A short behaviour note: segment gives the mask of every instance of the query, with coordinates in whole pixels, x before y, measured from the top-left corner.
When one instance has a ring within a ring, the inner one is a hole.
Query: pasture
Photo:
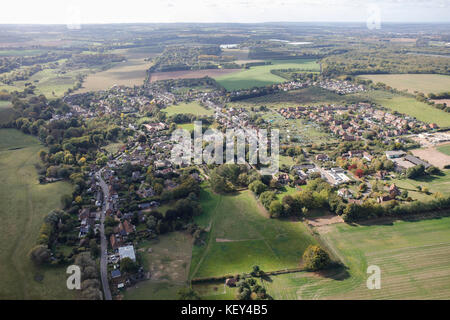
[[[271,277],[271,282],[264,281],[266,289],[276,299],[448,299],[450,292],[450,262],[448,258],[450,253],[450,217],[445,217],[418,221],[396,221],[364,226],[351,226],[343,223],[318,228],[321,237],[348,268],[347,270],[336,270],[327,272],[320,275],[314,273],[302,272]],[[378,265],[381,270],[381,290],[368,290],[366,286],[367,275],[366,270],[369,265]]]
[[[0,226],[0,240],[2,244],[0,251],[0,283],[0,299],[76,299],[76,293],[67,289],[66,284],[67,275],[64,267],[35,267],[28,258],[28,253],[35,244],[44,218],[51,210],[59,207],[61,194],[70,194],[72,189],[71,185],[65,182],[60,182],[43,185],[39,185],[35,165],[39,161],[38,153],[42,148],[37,139],[13,129],[0,129],[0,204],[0,217],[2,222]],[[43,278],[39,282],[36,277]]]
[[[88,75],[83,83],[82,87],[76,93],[81,93],[91,91],[105,90],[110,88],[115,85],[122,85],[127,86],[142,85],[146,77],[147,69],[151,66],[151,62],[146,61],[142,59],[128,59],[127,61],[115,63],[107,70],[94,73]]]
[[[137,249],[138,254],[142,256],[143,264],[144,268],[150,272],[151,276],[150,280],[140,282],[125,291],[123,298],[133,300],[156,300],[175,299],[179,289],[186,285],[189,271],[192,247],[192,238],[189,234],[181,232],[171,232],[171,233],[159,236],[158,240],[153,240],[142,242]]]
[[[175,105],[170,106],[162,110],[162,111],[167,113],[167,116],[170,116],[178,114],[192,114],[198,116],[210,116],[214,114],[214,110],[208,109],[200,105],[197,101],[192,101],[194,102],[186,103],[182,103]]]
[[[446,155],[450,156],[450,144],[444,144],[446,145],[442,145],[438,147],[437,148],[438,151],[445,154]]]
[[[195,218],[195,223],[207,229],[206,244],[202,246],[194,246],[192,254],[192,260],[189,279],[250,272],[254,265],[258,265],[263,271],[269,271],[299,267],[301,258],[304,251],[310,244],[316,244],[315,240],[300,221],[271,219],[249,190],[232,195],[218,195],[207,189],[201,192],[202,214]]]
[[[291,60],[271,60],[272,65],[255,66],[248,69],[244,69],[238,72],[216,77],[215,80],[227,90],[231,91],[233,90],[246,89],[254,87],[259,87],[284,82],[287,80],[271,73],[271,70],[282,69],[287,69],[294,68],[300,70],[314,72],[318,72],[320,69],[319,65],[314,60],[308,59],[293,59]]]
[[[398,90],[406,90],[410,93],[421,92],[426,94],[431,93],[438,93],[447,91],[450,87],[450,76],[435,74],[377,74],[375,75],[361,75],[360,78],[371,80],[375,83],[381,82]]]
[[[207,76],[214,78],[234,73],[238,72],[242,69],[205,69],[201,70],[188,70],[176,71],[158,72],[154,72],[150,74],[149,81],[152,82],[171,79],[189,79],[202,78]]]

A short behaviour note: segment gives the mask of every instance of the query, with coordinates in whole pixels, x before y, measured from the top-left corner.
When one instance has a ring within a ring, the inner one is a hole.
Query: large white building
[[[120,247],[118,248],[119,254],[121,260],[124,258],[129,258],[134,261],[136,261],[135,253],[134,248],[132,245],[128,245],[130,246],[126,246]]]

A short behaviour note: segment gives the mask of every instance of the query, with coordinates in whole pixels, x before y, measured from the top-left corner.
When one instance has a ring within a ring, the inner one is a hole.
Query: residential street
[[[111,292],[109,287],[107,271],[107,248],[108,244],[105,236],[104,227],[105,214],[108,209],[110,205],[109,198],[109,192],[108,187],[104,180],[102,179],[101,174],[101,170],[96,173],[96,177],[102,189],[104,197],[103,196],[104,203],[101,218],[100,230],[101,240],[101,257],[100,264],[101,278],[104,295],[105,300],[112,300]]]

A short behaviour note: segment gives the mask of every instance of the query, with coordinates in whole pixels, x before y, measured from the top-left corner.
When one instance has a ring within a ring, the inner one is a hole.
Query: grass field
[[[44,69],[31,76],[29,79],[22,81],[17,81],[12,85],[0,85],[0,90],[6,90],[9,92],[16,91],[22,91],[25,87],[25,83],[32,82],[36,87],[35,94],[44,94],[48,98],[62,97],[69,88],[73,88],[77,81],[77,76],[81,74],[88,73],[89,70],[85,69],[81,69],[73,71],[69,71],[63,74],[59,74],[59,69]]]
[[[450,156],[450,144],[445,144],[447,145],[444,145],[437,147],[437,150],[449,156]]]
[[[1,129],[0,134],[0,215],[2,223],[0,225],[0,240],[2,244],[0,248],[0,299],[75,299],[75,293],[66,288],[66,277],[65,268],[36,268],[28,258],[28,252],[35,244],[44,216],[53,209],[59,207],[61,194],[71,194],[71,185],[64,182],[42,185],[38,184],[38,179],[34,165],[38,162],[38,151],[42,148],[36,139],[13,129]],[[33,278],[37,275],[44,276],[40,283]]]
[[[192,247],[192,237],[186,233],[178,232],[172,232],[168,234],[161,235],[158,240],[148,241],[141,243],[137,250],[144,256],[144,267],[151,272],[151,279],[140,283],[126,291],[124,295],[124,299],[137,300],[142,300],[146,299],[155,300],[165,300],[176,299],[177,292],[181,287],[186,286],[189,270]]]
[[[168,117],[176,114],[193,114],[199,116],[209,116],[214,114],[214,111],[210,109],[207,109],[200,105],[198,102],[194,101],[195,102],[185,103],[181,103],[177,105],[172,105],[162,110],[167,113]]]
[[[0,124],[3,124],[8,122],[14,118],[14,110],[13,110],[9,101],[0,101]]]
[[[139,59],[130,59],[124,62],[114,64],[114,66],[107,70],[88,75],[82,86],[77,92],[78,93],[108,89],[114,85],[123,85],[125,86],[142,85],[145,78],[147,69],[151,66],[151,62],[145,61],[141,58]]]
[[[207,189],[201,193],[201,200],[203,211],[201,215],[195,218],[195,222],[209,230],[207,237],[207,244],[203,246],[194,246],[190,274],[190,278],[196,278],[250,272],[253,265],[259,265],[262,270],[267,271],[298,267],[304,250],[309,245],[315,243],[315,239],[309,234],[301,222],[272,219],[268,218],[266,213],[258,203],[250,191],[244,191],[234,195],[217,195]]]
[[[418,221],[403,221],[367,226],[351,226],[344,224],[340,224],[322,227],[321,236],[349,268],[347,272],[329,272],[326,277],[304,272],[271,277],[272,282],[264,282],[268,292],[276,299],[447,299],[450,295],[450,223],[450,217]],[[381,270],[381,290],[368,290],[366,286],[367,275],[366,270],[369,265],[378,265]]]
[[[287,81],[287,80],[271,73],[270,70],[281,69],[286,69],[293,68],[308,71],[312,71],[316,72],[320,70],[319,66],[314,60],[308,59],[293,59],[291,60],[271,60],[272,64],[271,65],[257,66],[234,73],[221,76],[215,78],[225,89],[230,90],[247,89],[249,88],[263,86]]]
[[[448,91],[450,87],[450,76],[434,74],[379,74],[375,75],[361,75],[360,78],[372,80],[375,83],[380,82],[399,90],[407,90],[411,93],[417,92],[421,92],[426,94],[431,93],[436,93]]]

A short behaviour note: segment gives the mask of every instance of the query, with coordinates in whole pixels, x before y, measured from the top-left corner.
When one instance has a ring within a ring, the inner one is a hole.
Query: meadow
[[[14,119],[14,110],[13,110],[10,102],[8,101],[0,101],[0,125],[8,122]]]
[[[44,218],[50,211],[60,206],[60,198],[62,194],[70,194],[72,189],[70,183],[62,182],[43,185],[39,185],[35,165],[39,162],[38,153],[43,147],[39,145],[38,140],[13,129],[0,129],[0,204],[0,217],[2,222],[0,226],[0,240],[2,244],[0,251],[0,283],[0,299],[74,299],[77,294],[66,289],[66,271],[64,267],[37,267],[32,264],[28,257],[29,250],[35,245],[38,234]],[[41,281],[35,280],[42,277]]]
[[[431,93],[438,93],[447,91],[450,87],[450,76],[435,74],[378,74],[374,75],[361,75],[360,77],[367,80],[367,79],[371,80],[375,83],[381,82],[398,90],[406,90],[411,93],[417,92],[421,92],[426,94]]]
[[[192,102],[186,103],[182,103],[175,105],[170,106],[164,109],[163,108],[163,112],[166,112],[168,116],[170,116],[178,114],[192,114],[198,116],[209,116],[214,114],[214,111],[210,109],[207,109],[199,104],[196,100]]]
[[[135,300],[170,300],[176,298],[178,290],[186,285],[189,271],[192,247],[192,238],[189,234],[181,232],[171,232],[171,233],[159,236],[158,240],[143,241],[137,248],[138,255],[142,255],[143,267],[151,273],[151,279],[139,283],[125,291],[124,295],[124,299]]]
[[[286,79],[275,75],[270,72],[271,70],[280,69],[287,69],[294,68],[300,70],[315,72],[318,72],[320,69],[319,65],[314,60],[308,59],[293,59],[291,60],[270,60],[272,64],[268,65],[250,67],[249,69],[244,69],[240,71],[217,77],[215,77],[216,81],[226,89],[230,91],[233,90],[246,89],[254,87],[258,87],[278,83],[285,82]]]
[[[206,244],[202,246],[194,246],[190,271],[190,279],[250,272],[253,266],[258,265],[263,271],[271,271],[299,267],[304,250],[311,244],[316,244],[315,239],[300,221],[269,219],[267,213],[257,201],[249,190],[240,192],[235,195],[218,195],[206,188],[201,194],[202,214],[195,218],[195,223],[207,229]]]
[[[450,144],[445,144],[447,145],[444,145],[437,147],[437,150],[449,156],[450,156]]]
[[[400,221],[380,223],[376,225],[358,226],[351,226],[343,223],[318,228],[322,238],[347,267],[347,270],[331,271],[321,275],[305,272],[282,275],[271,277],[271,281],[265,281],[264,284],[269,293],[276,299],[447,299],[450,294],[450,262],[448,258],[450,253],[450,217],[446,217],[417,221]],[[366,286],[367,275],[366,270],[369,265],[378,265],[381,270],[381,290],[368,290]]]

